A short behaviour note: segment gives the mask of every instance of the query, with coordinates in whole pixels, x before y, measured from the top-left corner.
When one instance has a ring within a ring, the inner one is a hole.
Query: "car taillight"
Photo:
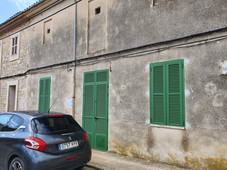
[[[84,132],[85,139],[86,143],[88,141],[88,137],[86,132]]]
[[[44,151],[45,147],[46,149],[46,143],[42,140],[37,138],[31,137],[29,137],[25,139],[25,142],[29,144],[30,145],[25,145],[25,147],[31,149],[39,151],[42,151],[40,152]]]
[[[51,115],[51,117],[63,117],[63,115]]]

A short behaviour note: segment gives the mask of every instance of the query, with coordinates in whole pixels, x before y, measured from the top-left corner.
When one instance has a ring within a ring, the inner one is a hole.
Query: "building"
[[[25,110],[39,109],[41,111],[53,110],[72,114],[88,133],[89,140],[93,148],[105,151],[112,151],[122,154],[193,168],[224,169],[227,165],[227,77],[221,73],[220,64],[224,65],[222,69],[226,69],[225,63],[227,59],[227,4],[226,0],[140,0],[83,0],[79,1],[67,0],[41,0],[27,9],[18,13],[0,25],[0,58],[1,64],[0,93],[0,111]]]

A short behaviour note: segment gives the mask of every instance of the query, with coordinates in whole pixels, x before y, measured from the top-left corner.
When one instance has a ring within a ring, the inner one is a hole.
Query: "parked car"
[[[87,134],[86,133],[73,118],[72,116],[60,113],[56,113],[52,112],[48,113],[39,113],[35,111],[19,111],[17,112],[12,112],[0,113],[0,169],[3,170],[63,170],[74,169],[85,166],[91,160],[91,148],[87,138]]]

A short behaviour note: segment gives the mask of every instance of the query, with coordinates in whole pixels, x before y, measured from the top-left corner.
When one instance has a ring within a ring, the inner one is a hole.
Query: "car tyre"
[[[13,159],[10,164],[9,169],[10,170],[25,170],[25,165],[23,161],[21,161],[23,160],[18,157],[17,157]]]
[[[81,170],[87,165],[83,165],[83,166],[78,167],[76,170]]]

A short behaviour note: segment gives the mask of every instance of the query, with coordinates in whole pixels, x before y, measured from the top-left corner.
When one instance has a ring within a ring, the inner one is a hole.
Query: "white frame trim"
[[[17,110],[17,105],[18,91],[18,80],[14,80],[16,81],[9,81],[7,84],[7,95],[6,100],[7,98],[6,105],[6,113],[8,110],[8,105],[9,91],[9,86],[11,86],[15,85],[16,87],[15,102],[14,110]]]
[[[9,61],[13,61],[19,59],[20,53],[20,32],[15,34],[11,36],[10,37],[10,56]],[[17,45],[17,54],[16,55],[12,55],[12,39],[16,37],[18,37],[18,38],[17,42],[18,40]]]

